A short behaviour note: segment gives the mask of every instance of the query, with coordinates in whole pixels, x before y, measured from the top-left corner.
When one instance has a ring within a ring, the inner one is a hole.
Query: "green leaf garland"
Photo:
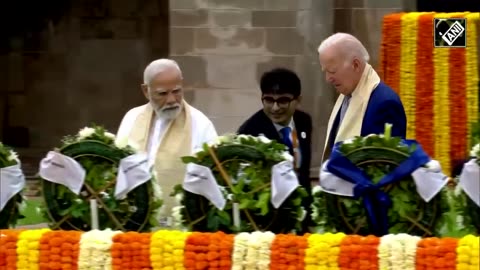
[[[183,226],[192,231],[210,232],[221,231],[229,233],[241,232],[262,231],[271,231],[275,233],[288,233],[301,228],[301,222],[306,214],[301,204],[302,200],[307,194],[304,188],[298,187],[279,208],[275,209],[270,202],[271,196],[271,170],[273,166],[281,162],[293,158],[288,154],[284,145],[263,137],[257,137],[242,135],[228,135],[220,137],[217,142],[212,145],[205,144],[203,151],[198,152],[195,156],[184,157],[182,162],[187,163],[191,162],[211,168],[214,175],[227,201],[226,207],[222,210],[218,210],[204,197],[183,190],[182,185],[177,185],[171,195],[176,197],[182,206],[174,208],[173,211],[177,224]],[[230,188],[222,177],[210,153],[210,147],[231,179],[232,187]],[[239,228],[233,225],[233,203],[238,203],[240,210],[241,223]]]
[[[115,138],[114,134],[107,132],[103,127],[95,126],[82,129],[76,136],[68,136],[64,138],[62,146],[56,150],[64,155],[74,158],[86,171],[85,183],[79,195],[74,194],[65,186],[47,181],[42,178],[43,195],[46,206],[46,214],[52,222],[51,227],[55,229],[72,230],[91,230],[90,199],[97,199],[99,208],[98,212],[100,229],[110,228],[126,231],[148,231],[158,225],[160,211],[162,204],[161,191],[153,172],[151,181],[143,184],[128,193],[126,199],[118,200],[114,196],[117,172],[120,160],[137,152],[125,142],[121,142]]]
[[[409,177],[394,184],[382,188],[392,200],[392,206],[388,211],[389,233],[408,233],[414,235],[432,235],[440,212],[441,196],[437,195],[428,204],[418,195],[413,178]],[[387,174],[394,170],[400,163],[408,158],[415,148],[402,144],[400,138],[390,137],[388,133],[384,135],[372,135],[365,137],[359,137],[346,141],[341,145],[340,150],[349,160],[363,170],[369,176],[373,183],[377,183]],[[376,233],[369,228],[366,211],[363,205],[362,199],[355,199],[351,197],[333,195],[323,191],[318,187],[313,190],[314,202],[312,212],[312,218],[317,225],[317,230],[324,231],[342,232],[352,234],[368,235]]]

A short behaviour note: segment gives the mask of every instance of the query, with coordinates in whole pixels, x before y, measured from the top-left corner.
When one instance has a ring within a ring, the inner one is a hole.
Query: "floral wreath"
[[[98,203],[98,221],[99,229],[110,229],[126,231],[148,231],[157,226],[160,218],[162,203],[162,192],[156,180],[155,171],[150,169],[150,180],[136,187],[126,194],[124,198],[115,198],[115,188],[119,164],[122,159],[137,153],[136,149],[127,144],[127,140],[116,139],[115,135],[107,131],[102,127],[93,125],[92,127],[86,127],[73,136],[67,136],[63,139],[61,147],[55,151],[76,161],[86,170],[84,182],[78,195],[73,192],[66,186],[42,178],[43,195],[46,207],[45,214],[54,223],[50,225],[53,229],[74,230],[80,230],[84,231],[92,229],[90,203],[90,199],[96,199]]]
[[[218,137],[216,142],[210,145],[205,144],[202,151],[197,152],[194,156],[185,157],[181,160],[186,164],[193,163],[210,168],[218,186],[226,199],[226,205],[222,211],[213,206],[211,202],[204,197],[187,191],[180,185],[175,186],[171,196],[175,196],[180,205],[172,209],[174,220],[177,226],[181,225],[192,231],[212,232],[221,231],[228,233],[235,232],[270,231],[276,233],[285,233],[301,229],[301,223],[307,213],[301,204],[303,198],[307,196],[305,189],[299,186],[292,192],[277,209],[271,203],[271,191],[272,167],[280,162],[293,160],[292,156],[287,152],[284,145],[261,136],[257,137],[246,135],[227,135]],[[238,205],[240,214],[240,225],[234,225],[233,205]],[[226,177],[233,180],[225,180]]]
[[[381,187],[381,191],[388,195],[391,201],[391,206],[387,211],[387,232],[392,234],[407,233],[414,235],[432,235],[439,218],[439,211],[442,201],[441,196],[435,196],[427,203],[418,194],[412,177],[408,176],[394,183]],[[408,159],[419,146],[415,144],[407,145],[402,138],[390,137],[390,130],[386,130],[386,135],[371,135],[364,137],[357,136],[353,139],[342,142],[336,145],[341,154],[364,173],[370,180],[373,185],[377,184],[384,176],[390,173],[404,161]],[[317,186],[312,191],[313,198],[312,219],[318,227],[317,231],[330,232],[339,232],[364,235],[377,234],[380,233],[373,228],[371,221],[368,217],[364,199],[333,194],[325,191],[321,186]]]
[[[24,200],[20,192],[18,192],[12,196],[0,211],[0,229],[6,229],[12,226],[16,226],[17,220],[23,217],[20,213],[21,211],[21,206],[24,205]],[[0,142],[0,169],[3,169],[20,164],[20,161],[16,152],[11,149]],[[2,177],[0,176],[0,181],[7,181]]]

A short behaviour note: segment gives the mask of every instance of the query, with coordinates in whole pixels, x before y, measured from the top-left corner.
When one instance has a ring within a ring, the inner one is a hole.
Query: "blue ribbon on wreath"
[[[327,170],[338,177],[354,184],[354,199],[363,198],[363,203],[366,209],[371,226],[377,236],[382,236],[388,234],[388,210],[391,206],[392,202],[389,196],[380,189],[383,187],[395,183],[411,175],[417,169],[430,161],[430,157],[426,154],[420,145],[414,140],[402,140],[402,143],[409,147],[415,144],[416,150],[410,156],[391,172],[383,177],[377,184],[374,184],[364,172],[343,155],[340,151],[341,141],[335,144],[327,166]]]

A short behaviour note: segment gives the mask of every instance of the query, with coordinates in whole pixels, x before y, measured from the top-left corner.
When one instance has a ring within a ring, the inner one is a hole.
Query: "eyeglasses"
[[[294,99],[286,97],[281,97],[277,99],[275,99],[272,97],[264,97],[263,96],[262,101],[265,106],[272,106],[276,103],[278,107],[285,108],[289,107],[290,103],[296,99]]]

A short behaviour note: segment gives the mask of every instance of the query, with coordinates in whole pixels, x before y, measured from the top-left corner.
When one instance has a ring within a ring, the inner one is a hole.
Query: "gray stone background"
[[[371,54],[374,68],[378,65],[382,17],[389,13],[414,10],[414,0],[233,0],[84,0],[72,2],[58,21],[47,21],[44,28],[9,38],[0,55],[0,98],[4,102],[0,102],[0,134],[7,134],[12,126],[27,127],[30,144],[19,148],[27,175],[36,172],[39,160],[65,135],[74,133],[84,126],[94,122],[105,126],[115,132],[125,112],[130,108],[145,103],[140,87],[143,69],[151,60],[162,57],[172,57],[180,63],[186,80],[186,100],[212,118],[219,133],[232,132],[249,116],[261,107],[258,85],[259,75],[267,69],[280,66],[291,68],[298,72],[303,82],[303,109],[313,116],[314,126],[312,176],[316,176],[322,150],[328,118],[336,96],[333,90],[324,83],[324,77],[319,68],[316,48],[323,39],[335,32],[348,32],[354,34],[364,43]]]

